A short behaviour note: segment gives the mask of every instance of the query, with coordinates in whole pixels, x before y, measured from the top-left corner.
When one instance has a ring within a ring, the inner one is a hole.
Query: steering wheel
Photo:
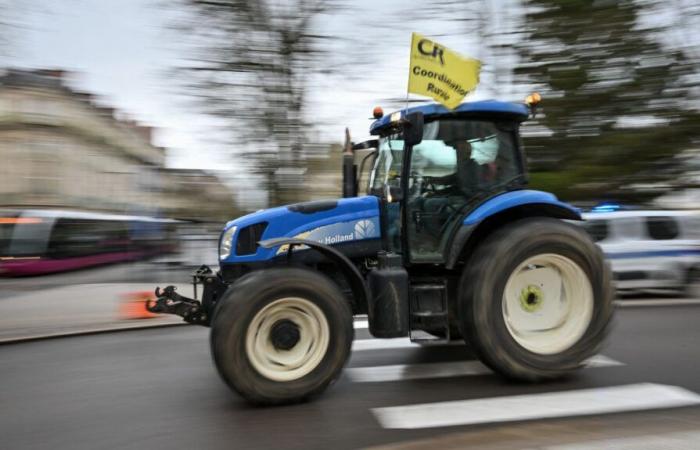
[[[432,177],[423,177],[423,183],[421,196],[427,198],[431,197],[437,194],[438,190]]]
[[[440,179],[440,177],[423,176],[423,191],[420,195],[425,198],[429,198],[435,196],[440,195],[443,190],[439,189],[435,186],[441,182],[435,181]]]

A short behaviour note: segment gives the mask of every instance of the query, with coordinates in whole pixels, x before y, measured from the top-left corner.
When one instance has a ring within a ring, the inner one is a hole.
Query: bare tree
[[[318,18],[336,5],[329,0],[183,0],[188,14],[183,15],[184,30],[188,31],[192,42],[191,55],[184,68],[190,92],[200,100],[206,112],[222,119],[237,146],[236,152],[249,160],[254,168],[263,174],[270,196],[269,203],[279,203],[288,200],[278,182],[281,177],[304,173],[302,165],[305,136],[304,108],[307,101],[308,81],[313,74],[323,71],[322,58],[326,53],[324,45],[329,38],[314,32]]]

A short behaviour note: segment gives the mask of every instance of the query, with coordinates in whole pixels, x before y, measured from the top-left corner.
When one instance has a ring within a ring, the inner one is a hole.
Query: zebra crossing
[[[384,428],[407,429],[468,425],[577,416],[584,415],[626,412],[687,406],[700,404],[700,396],[680,387],[649,383],[637,383],[628,385],[535,394],[422,404],[381,408],[374,408],[373,413]]]
[[[444,378],[477,375],[486,375],[493,372],[479,361],[454,361],[452,362],[426,363],[391,365],[350,368],[346,369],[346,373],[353,382],[383,382],[435,378]],[[586,364],[587,368],[618,366],[624,364],[602,355],[597,355],[589,360]]]
[[[379,425],[386,429],[416,429],[498,423],[648,410],[700,405],[700,395],[678,386],[650,383],[632,383],[627,384],[571,390],[426,403],[400,405],[372,408],[371,412]],[[345,368],[345,375],[351,383],[375,383],[398,382],[411,380],[447,379],[455,377],[487,376],[493,372],[477,360],[462,360],[458,361],[419,362],[409,364],[393,364],[352,367]],[[422,347],[406,338],[386,339],[369,338],[356,339],[353,345],[353,355],[365,355],[377,350],[394,350],[393,355]],[[586,362],[586,371],[626,365],[605,355],[597,355]],[[367,320],[360,319],[355,321],[355,330],[367,329]],[[458,342],[449,346],[465,345]]]

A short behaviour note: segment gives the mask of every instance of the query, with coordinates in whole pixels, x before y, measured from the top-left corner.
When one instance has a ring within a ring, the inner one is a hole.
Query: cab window
[[[412,148],[406,199],[408,240],[410,247],[410,257],[413,262],[423,262],[438,263],[443,261],[451,232],[470,205],[502,190],[510,183],[521,182],[522,173],[518,147],[514,132],[517,125],[512,123],[502,123],[480,120],[444,119],[427,123],[424,128],[424,136],[422,142]]]
[[[370,181],[371,191],[376,195],[383,195],[389,187],[396,188],[400,188],[400,179],[403,155],[403,140],[397,135],[392,135],[380,139],[378,153]]]
[[[7,256],[9,253],[9,249],[14,229],[14,224],[16,220],[16,216],[3,215],[5,216],[0,217],[0,256]]]
[[[507,183],[520,174],[517,148],[511,124],[500,124],[488,121],[443,120],[426,123],[423,142],[413,148],[409,184],[409,189],[413,189],[419,195],[433,188],[443,189],[452,194],[468,199],[479,193],[489,192],[500,184]]]

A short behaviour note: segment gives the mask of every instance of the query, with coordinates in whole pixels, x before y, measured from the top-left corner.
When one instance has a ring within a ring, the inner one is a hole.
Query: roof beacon
[[[541,96],[539,93],[535,92],[526,97],[525,101],[526,105],[530,108],[531,113],[531,117],[535,117],[538,104],[541,102]]]
[[[539,93],[535,92],[526,97],[525,102],[527,105],[531,107],[536,105],[540,103],[541,101],[541,96]]]

